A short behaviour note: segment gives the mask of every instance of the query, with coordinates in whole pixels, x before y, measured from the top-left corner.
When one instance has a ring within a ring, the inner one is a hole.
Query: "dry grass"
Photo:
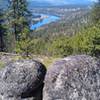
[[[0,61],[0,68],[1,70],[4,66],[5,68],[5,63],[2,61]]]
[[[5,53],[0,52],[0,68],[4,67],[5,63],[12,62],[10,61],[15,61],[24,59],[31,59],[39,61],[45,65],[47,69],[53,62],[54,62],[60,59],[60,58],[48,56],[40,55],[32,55],[28,58],[26,56],[26,58],[22,56],[17,54]]]
[[[51,64],[60,59],[60,58],[48,57],[47,58],[46,57],[42,63],[48,68]]]

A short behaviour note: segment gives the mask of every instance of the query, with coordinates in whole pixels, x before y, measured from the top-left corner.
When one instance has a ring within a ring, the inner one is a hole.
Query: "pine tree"
[[[4,20],[3,17],[3,11],[4,10],[0,9],[0,52],[3,52],[5,48],[4,40],[4,36],[5,34],[4,35],[5,29],[3,25]]]
[[[92,44],[93,46],[91,52],[92,55],[98,57],[99,59],[100,55],[100,31],[99,29],[98,33],[95,34],[92,40]]]
[[[8,5],[8,10],[6,12],[6,23],[7,33],[6,31],[7,37],[7,46],[5,46],[9,49],[6,51],[11,51],[9,52],[15,51],[16,53],[16,50],[21,49],[21,45],[22,41],[27,41],[27,39],[29,39],[30,34],[30,30],[29,26],[31,18],[31,13],[28,11],[27,6],[27,1],[25,0],[8,0],[9,6]],[[24,40],[23,38],[24,36]]]
[[[98,1],[94,6],[92,9],[92,17],[93,25],[96,29],[95,34],[93,37],[92,42],[93,45],[91,53],[93,56],[100,57],[100,0],[98,0]]]
[[[7,24],[11,27],[9,28],[12,32],[12,34],[13,32],[15,36],[15,40],[18,41],[19,41],[22,35],[21,33],[22,33],[25,28],[29,28],[29,17],[28,19],[29,15],[29,11],[27,9],[27,4],[26,0],[9,0],[9,7],[7,17],[8,15],[8,20],[9,24]]]

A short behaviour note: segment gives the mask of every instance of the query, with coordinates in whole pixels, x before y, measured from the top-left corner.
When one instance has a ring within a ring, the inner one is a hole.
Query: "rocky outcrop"
[[[60,60],[51,65],[47,72],[47,75],[46,73],[46,69],[44,65],[39,62],[32,60],[19,60],[12,62],[7,62],[5,68],[3,68],[0,72],[0,100],[100,100],[100,61],[97,61],[93,58],[89,56],[85,55],[79,55],[75,56],[71,56]],[[45,81],[44,82],[44,78],[45,76]],[[46,78],[45,75],[45,73],[46,74]],[[42,96],[43,93],[43,98]]]
[[[45,85],[43,91],[43,100],[100,100],[100,62],[95,60],[95,59],[89,56],[83,55],[79,55],[77,56],[72,56],[68,57],[56,62],[53,64],[51,66],[47,73],[45,80]]]
[[[18,61],[12,62],[6,65],[6,67],[1,70],[0,73],[0,95],[1,99],[0,100],[25,100],[23,99],[27,100],[31,100],[30,99],[26,99],[30,97],[35,98],[35,100],[41,100],[42,98],[42,91],[44,83],[43,84],[45,73],[46,75],[46,68],[40,63],[36,61],[30,60],[20,60],[22,61]]]

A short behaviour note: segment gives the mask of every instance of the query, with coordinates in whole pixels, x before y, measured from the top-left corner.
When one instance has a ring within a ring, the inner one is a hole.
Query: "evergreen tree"
[[[92,48],[91,53],[94,57],[95,56],[99,58],[100,56],[100,28],[99,30],[94,36],[92,40],[92,46],[93,44]]]
[[[25,28],[29,28],[29,17],[28,19],[29,15],[29,11],[27,9],[27,4],[26,0],[9,0],[9,7],[7,17],[8,15],[9,28],[12,33],[14,33],[15,39],[17,41],[19,41],[22,35],[22,33]]]
[[[3,52],[5,48],[4,40],[4,36],[5,34],[4,35],[5,29],[3,25],[4,20],[3,17],[3,11],[4,10],[0,9],[0,51]]]
[[[92,48],[91,53],[93,56],[100,57],[100,0],[98,0],[98,1],[94,6],[92,9],[92,17],[91,15],[92,19],[93,22],[94,28],[95,26],[98,31],[97,30],[93,36],[92,43],[93,44]]]
[[[8,6],[8,10],[6,12],[6,17],[5,15],[6,19],[6,25],[7,31],[6,33],[7,37],[6,35],[7,40],[6,45],[7,51],[13,52],[11,51],[17,50],[21,48],[21,45],[22,41],[27,41],[28,38],[29,40],[30,32],[29,26],[31,18],[31,13],[28,11],[27,6],[27,1],[25,0],[8,0],[9,5]],[[24,40],[23,38],[24,36]]]

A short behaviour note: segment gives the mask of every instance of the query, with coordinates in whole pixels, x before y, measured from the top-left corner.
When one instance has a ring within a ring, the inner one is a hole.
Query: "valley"
[[[92,39],[93,37],[95,41],[95,35],[94,37],[91,35],[97,34],[98,37],[99,31],[99,25],[94,24],[95,20],[97,24],[99,19],[95,19],[95,14],[94,12],[98,12],[97,13],[96,17],[100,13],[93,8],[91,3],[86,3],[86,5],[83,3],[87,1],[85,1],[80,4],[80,0],[76,5],[76,2],[71,3],[67,4],[58,5],[57,6],[55,1],[54,5],[45,4],[44,2],[40,5],[41,1],[38,2],[38,6],[34,1],[25,2],[25,4],[23,0],[23,2],[18,1],[10,2],[9,1],[7,5],[5,5],[4,0],[2,0],[0,3],[2,3],[1,18],[1,22],[2,26],[1,27],[2,31],[0,32],[2,33],[1,38],[1,51],[9,52],[13,52],[28,56],[33,54],[36,55],[40,55],[62,57],[70,55],[79,54],[92,54],[94,48]],[[26,9],[22,8],[26,5]],[[96,53],[98,54],[98,48]],[[17,7],[15,9],[14,5],[15,6]],[[93,16],[94,22],[92,19]],[[94,10],[94,11],[93,13],[92,10]],[[62,2],[61,0],[59,1]],[[4,9],[7,8],[9,9]]]
[[[97,0],[81,0],[83,1],[77,0],[0,0],[0,100],[100,100],[100,41],[100,0],[96,1]]]
[[[61,17],[51,15],[39,14],[37,14],[37,17],[32,19],[32,21],[30,29],[32,30],[36,30],[41,27],[45,25],[50,24],[50,23],[58,21],[60,18]],[[33,16],[35,15],[34,13]],[[34,23],[35,22],[37,23]]]
[[[37,35],[41,34],[41,35],[43,34],[45,36],[44,34],[50,34],[54,35],[57,34],[55,35],[59,34],[57,35],[61,34],[74,35],[78,30],[79,32],[80,26],[81,26],[87,23],[88,23],[89,14],[90,8],[89,6],[78,6],[72,5],[74,6],[66,6],[62,7],[64,6],[58,7],[38,7],[31,9],[31,13],[32,11],[33,15],[36,14],[45,15],[49,16],[49,19],[47,17],[42,20],[41,21],[41,17],[40,20],[37,24],[36,22],[34,26],[33,24],[31,27],[32,30],[32,26],[35,31],[34,33]],[[51,15],[52,18],[50,18]],[[34,22],[32,23],[34,24]]]

